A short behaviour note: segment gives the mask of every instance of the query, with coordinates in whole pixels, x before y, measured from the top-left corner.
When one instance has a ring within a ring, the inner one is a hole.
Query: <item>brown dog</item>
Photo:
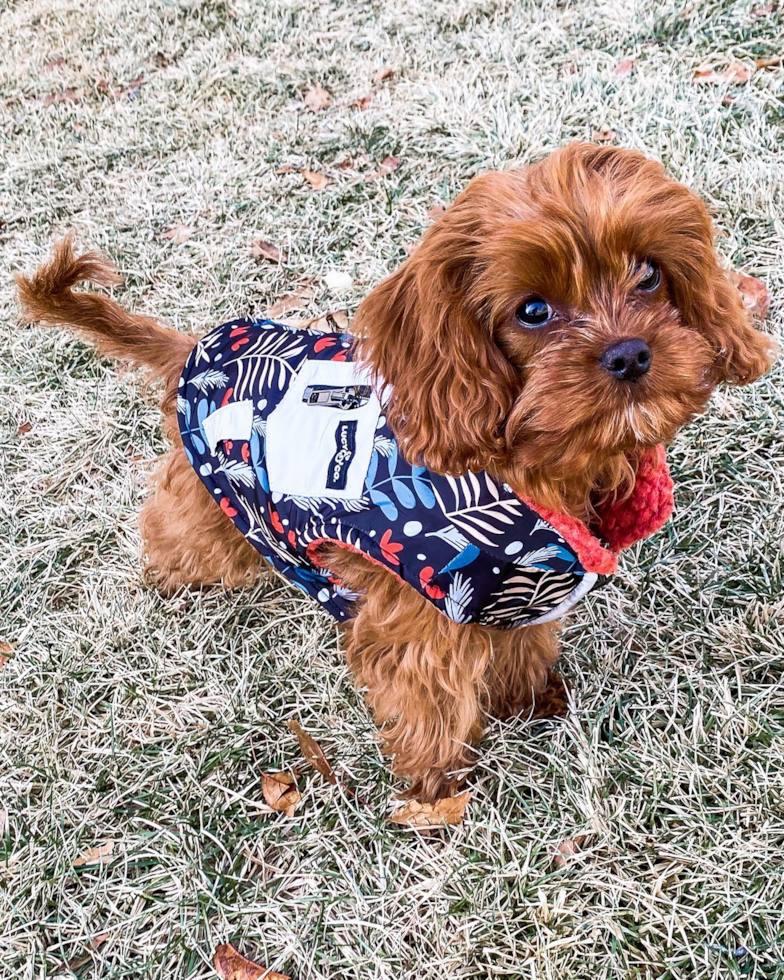
[[[771,340],[751,327],[739,294],[718,266],[709,214],[694,193],[668,178],[660,165],[635,152],[573,143],[527,170],[488,174],[473,180],[404,264],[367,297],[356,314],[357,355],[392,393],[384,411],[405,456],[442,475],[484,470],[548,514],[601,530],[600,510],[629,496],[643,458],[704,408],[716,383],[748,384],[770,369]],[[347,659],[375,714],[395,770],[421,799],[434,799],[448,788],[451,772],[469,765],[488,713],[504,717],[533,707],[542,715],[563,705],[563,685],[550,668],[560,656],[554,627],[544,623],[510,630],[454,621],[385,568],[343,548],[323,545],[318,559],[359,597],[345,631]],[[70,291],[82,279],[108,285],[119,281],[111,266],[94,253],[75,258],[67,240],[31,279],[19,278],[21,300],[30,318],[73,326],[97,345],[101,354],[146,365],[166,386],[162,402],[165,430],[172,444],[139,519],[150,573],[163,590],[221,582],[226,588],[249,584],[263,572],[264,561],[215,504],[185,457],[174,411],[179,377],[196,340],[129,313],[104,296]]]

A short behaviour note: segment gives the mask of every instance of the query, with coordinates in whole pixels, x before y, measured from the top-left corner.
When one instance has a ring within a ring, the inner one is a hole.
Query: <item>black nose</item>
[[[620,380],[635,381],[644,375],[649,370],[652,359],[652,353],[649,347],[642,339],[623,339],[613,344],[605,350],[601,358],[601,364],[604,369]]]

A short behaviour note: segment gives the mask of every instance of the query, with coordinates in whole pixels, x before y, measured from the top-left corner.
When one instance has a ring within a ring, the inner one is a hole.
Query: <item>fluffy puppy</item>
[[[404,457],[436,474],[456,476],[484,470],[560,527],[590,528],[616,550],[635,539],[618,532],[618,515],[661,444],[704,408],[717,383],[747,384],[769,370],[772,343],[752,327],[740,296],[719,267],[707,209],[691,191],[667,177],[661,166],[636,152],[572,143],[530,168],[477,177],[428,232],[412,256],[364,300],[355,316],[356,355],[384,385],[386,417]],[[511,629],[454,621],[387,568],[352,551],[325,542],[317,559],[359,596],[344,630],[347,659],[372,708],[396,773],[411,783],[410,792],[425,801],[447,792],[453,774],[471,764],[488,712],[503,718],[525,710],[541,715],[564,710],[563,682],[550,670],[558,659],[557,626],[547,622]],[[75,257],[67,240],[31,279],[18,279],[22,303],[31,318],[75,327],[106,355],[145,365],[166,384],[161,406],[172,449],[161,465],[140,519],[149,574],[165,591],[219,582],[228,588],[248,584],[263,572],[265,562],[215,503],[186,458],[175,414],[178,380],[196,340],[124,311],[108,297],[71,291],[81,279],[108,285],[118,280],[111,267],[95,253]]]

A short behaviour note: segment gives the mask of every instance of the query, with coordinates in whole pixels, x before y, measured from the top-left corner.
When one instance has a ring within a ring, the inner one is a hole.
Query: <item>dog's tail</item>
[[[72,326],[81,335],[95,344],[100,354],[147,367],[153,376],[170,380],[178,378],[196,339],[173,329],[164,327],[149,317],[130,314],[109,297],[95,293],[73,292],[71,288],[84,280],[110,287],[123,281],[114,266],[97,252],[89,252],[77,257],[73,251],[71,234],[56,245],[49,261],[41,266],[32,277],[16,276],[21,304],[26,315],[32,320],[59,326]]]

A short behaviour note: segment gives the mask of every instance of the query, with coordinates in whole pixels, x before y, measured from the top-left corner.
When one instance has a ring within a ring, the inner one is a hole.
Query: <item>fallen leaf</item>
[[[614,71],[616,75],[623,76],[629,75],[633,70],[635,63],[634,59],[630,58],[625,58],[616,64]]]
[[[275,811],[283,812],[289,817],[293,816],[295,809],[301,798],[296,786],[296,780],[293,774],[287,771],[262,774],[262,792],[266,803]]]
[[[419,242],[408,242],[403,245],[403,248],[407,255],[411,255],[415,251],[419,244]]]
[[[303,328],[319,330],[328,333],[343,333],[348,332],[350,324],[350,319],[347,308],[335,311],[331,311],[307,321],[301,325]]]
[[[323,191],[330,183],[329,178],[322,174],[305,169],[300,171],[303,178],[317,191]]]
[[[58,58],[47,62],[44,66],[44,71],[53,71],[66,66],[66,62],[63,58]]]
[[[752,313],[760,319],[765,319],[768,313],[770,304],[770,293],[765,283],[758,279],[731,269],[728,273],[729,278],[738,288],[742,296],[744,304]]]
[[[91,962],[92,957],[88,956],[82,956],[70,960],[64,965],[73,972],[77,971],[82,967]],[[92,949],[96,950],[109,938],[107,934],[100,934],[91,938],[89,944]]]
[[[774,56],[776,57],[761,58],[756,60],[755,64],[757,69],[762,69],[781,66],[784,62],[784,56]]]
[[[306,93],[304,97],[304,103],[307,109],[314,113],[327,109],[332,104],[332,98],[329,91],[317,85],[310,88]]]
[[[756,19],[765,17],[772,13],[774,9],[774,4],[766,4],[751,10],[750,12],[750,16]]]
[[[333,769],[316,740],[305,731],[296,720],[289,720],[286,725],[297,736],[303,756],[331,784],[336,785],[338,781]]]
[[[567,839],[561,842],[556,846],[553,861],[556,867],[561,868],[565,867],[568,862],[568,859],[581,851],[588,840],[588,836],[580,836],[573,839]]]
[[[43,103],[46,106],[54,104],[58,104],[68,102],[76,102],[80,101],[84,94],[83,89],[77,89],[69,87],[59,92],[51,93],[44,98]]]
[[[385,67],[374,73],[372,79],[373,84],[379,84],[393,77],[395,73],[395,69],[390,67]]]
[[[753,74],[754,70],[739,62],[735,61],[730,63],[721,73],[716,72],[709,64],[704,64],[695,69],[691,80],[696,84],[707,84],[716,85],[724,83],[733,84],[742,84],[748,82]]]
[[[279,248],[271,242],[259,239],[253,242],[251,246],[251,252],[253,257],[257,259],[265,259],[277,263],[286,262],[285,256],[282,258]]]
[[[353,284],[353,279],[349,274],[337,270],[333,270],[324,275],[324,282],[330,292],[344,292],[352,288]]]
[[[88,849],[73,861],[74,867],[110,863],[112,854],[114,850],[115,842],[110,840],[103,844]]]
[[[436,204],[429,209],[427,213],[427,217],[434,222],[440,219],[444,215],[446,210],[445,207],[439,204]]]
[[[282,296],[268,308],[267,313],[272,318],[281,316],[293,310],[304,307],[313,298],[314,292],[310,286],[304,286],[292,293]]]
[[[224,944],[217,947],[214,954],[213,963],[216,971],[222,980],[258,980],[262,977],[266,980],[291,980],[288,976],[258,965],[245,957],[231,944]]]
[[[369,106],[372,100],[372,95],[365,95],[354,100],[352,104],[353,107],[361,111],[366,110]]]
[[[172,240],[176,244],[184,244],[193,235],[196,230],[195,226],[190,226],[182,224],[178,224],[172,226],[160,236],[164,239]]]
[[[28,421],[21,423],[18,427],[17,432],[20,434],[26,434],[32,430],[32,424]]]
[[[615,131],[604,125],[600,130],[595,131],[592,136],[593,141],[599,143],[612,143],[615,139],[617,135]]]
[[[381,161],[380,168],[390,173],[395,171],[399,166],[401,162],[400,158],[389,155]]]
[[[281,175],[288,174],[294,172],[294,167],[290,164],[284,164],[275,171],[276,175]]]
[[[14,645],[4,641],[0,643],[0,671],[8,661],[13,657],[14,651]]]
[[[434,804],[423,804],[413,800],[393,813],[389,818],[391,822],[400,825],[424,829],[441,827],[460,823],[463,819],[466,807],[472,796],[471,791],[466,791],[455,796],[440,799]]]

